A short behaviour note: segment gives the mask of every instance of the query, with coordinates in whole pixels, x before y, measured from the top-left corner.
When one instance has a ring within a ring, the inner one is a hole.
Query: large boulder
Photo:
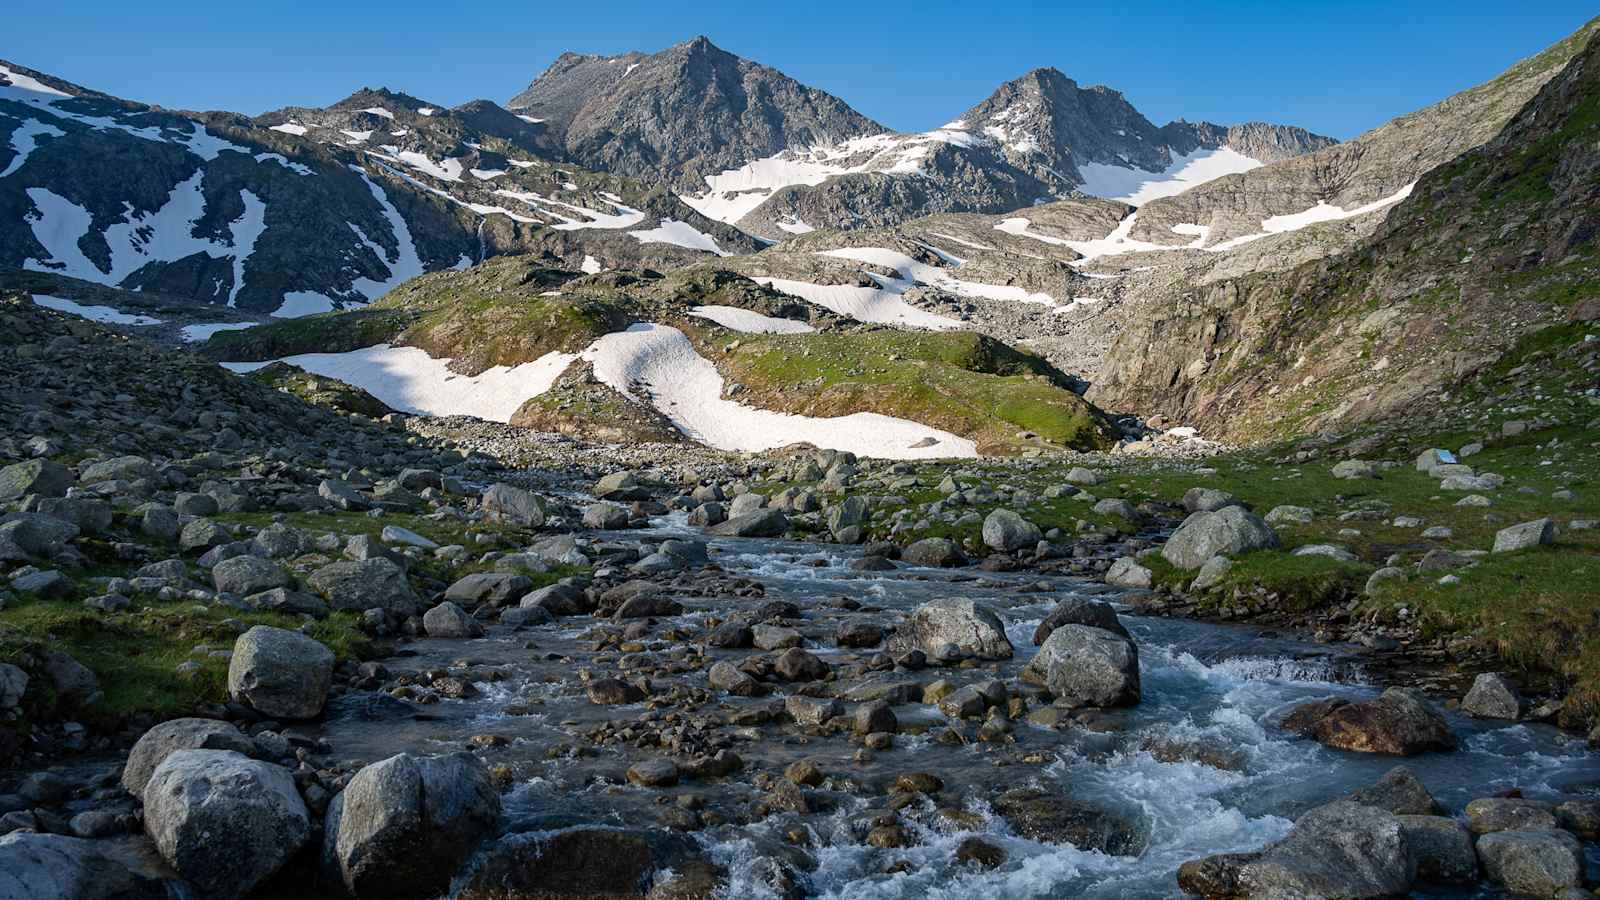
[[[190,749],[172,752],[153,773],[144,790],[144,827],[164,859],[183,877],[210,898],[244,897],[288,862],[310,838],[310,817],[289,770],[227,750]]]
[[[1239,871],[1239,882],[1246,896],[1264,898],[1375,898],[1407,895],[1416,873],[1416,863],[1407,845],[1401,820],[1387,811],[1346,801],[1336,801],[1304,813],[1284,839],[1266,850],[1259,858],[1245,864]]]
[[[1556,830],[1542,831],[1503,831],[1481,836],[1476,845],[1478,858],[1488,879],[1515,893],[1548,898],[1552,898],[1566,888],[1581,887],[1584,882],[1586,867],[1581,841],[1568,832]]]
[[[906,547],[902,553],[901,559],[910,565],[928,567],[953,567],[965,565],[968,561],[957,544],[948,538],[931,537],[919,540]]]
[[[133,796],[141,795],[152,774],[166,758],[176,751],[190,749],[229,750],[246,755],[256,754],[255,742],[230,723],[212,719],[184,718],[167,721],[152,727],[135,743],[124,766],[121,783]]]
[[[1105,583],[1109,585],[1128,588],[1150,588],[1153,583],[1153,572],[1140,564],[1134,557],[1121,557],[1114,561],[1104,576]]]
[[[429,637],[438,638],[474,638],[483,636],[483,628],[474,618],[454,602],[446,601],[428,610],[423,617],[424,629]]]
[[[1077,624],[1064,624],[1052,630],[1035,656],[1023,670],[1020,677],[1025,681],[1043,686],[1053,694],[1058,702],[1074,707],[1112,707],[1136,705],[1140,699],[1140,671],[1137,648],[1129,638],[1103,629]]]
[[[443,599],[471,608],[483,603],[503,605],[518,597],[526,595],[533,586],[532,580],[523,575],[505,572],[485,572],[466,575],[450,585]]]
[[[100,461],[89,464],[81,471],[79,480],[84,484],[92,484],[107,481],[133,481],[154,478],[156,471],[154,465],[146,458],[130,455]]]
[[[1085,625],[1113,632],[1124,637],[1131,636],[1120,621],[1114,608],[1106,602],[1079,597],[1070,596],[1060,602],[1041,622],[1036,628],[1032,640],[1036,646],[1041,645],[1057,627],[1068,624]]]
[[[1496,534],[1493,549],[1494,553],[1510,552],[1554,543],[1558,533],[1554,522],[1548,517],[1500,529]]]
[[[538,497],[529,491],[506,483],[496,483],[485,490],[481,497],[480,506],[487,519],[494,522],[538,528],[544,525],[546,516],[543,506]]]
[[[1519,719],[1521,712],[1521,696],[1513,684],[1500,673],[1483,673],[1476,676],[1471,688],[1461,703],[1461,711],[1479,718],[1510,720]]]
[[[964,654],[984,659],[1010,659],[1014,649],[1006,635],[1004,625],[993,611],[969,599],[959,598],[944,598],[927,602],[915,610],[904,625],[898,628],[891,642],[891,648],[897,652],[920,650],[931,658],[939,658],[945,645],[953,644]]]
[[[66,467],[52,461],[43,459],[35,459],[0,468],[0,502],[9,502],[33,494],[48,497],[63,497],[74,482],[74,475]]]
[[[369,765],[360,770],[329,808],[325,832],[324,863],[346,890],[361,900],[444,895],[457,871],[483,840],[498,828],[502,804],[484,762],[464,752],[439,757],[419,758],[402,754]]]
[[[412,589],[403,569],[388,559],[373,558],[359,561],[339,561],[313,571],[306,579],[307,585],[323,597],[333,610],[361,612],[370,609],[382,609],[402,618],[418,614],[422,603]]]
[[[1043,537],[1040,529],[1017,513],[1009,509],[999,508],[992,511],[985,519],[982,526],[982,539],[987,546],[996,551],[1008,552],[1035,547]]]
[[[170,896],[163,880],[138,873],[113,855],[113,842],[23,831],[0,836],[0,900],[160,900],[166,900]]]
[[[324,644],[297,632],[257,624],[237,639],[229,666],[228,685],[230,697],[271,718],[306,719],[319,715],[325,703],[331,682],[335,656]]]
[[[780,510],[768,508],[740,515],[733,516],[709,530],[714,535],[745,538],[760,537],[777,537],[782,535],[788,530],[789,524],[787,516]]]
[[[1188,517],[1162,547],[1162,556],[1174,565],[1184,569],[1198,569],[1208,560],[1218,555],[1231,556],[1259,549],[1279,547],[1278,535],[1261,518],[1239,506],[1227,506],[1216,510],[1197,512]]]
[[[1397,815],[1433,816],[1442,814],[1443,810],[1425,787],[1409,768],[1403,765],[1394,767],[1372,786],[1354,791],[1346,797],[1349,801],[1381,808]]]
[[[243,555],[224,560],[212,568],[212,576],[216,591],[245,596],[277,588],[288,587],[291,583],[291,575],[280,566],[268,560],[250,555]]]
[[[1413,691],[1402,688],[1389,688],[1379,698],[1352,703],[1341,699],[1318,701],[1300,706],[1290,712],[1282,724],[1287,730],[1311,737],[1328,746],[1356,752],[1409,756],[1432,750],[1447,750],[1455,748],[1456,740],[1444,719]]]

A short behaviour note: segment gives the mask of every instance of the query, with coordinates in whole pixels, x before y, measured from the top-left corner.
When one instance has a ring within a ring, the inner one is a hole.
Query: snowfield
[[[627,396],[651,403],[691,438],[720,449],[751,452],[802,442],[874,457],[903,459],[976,456],[976,447],[971,441],[920,424],[878,414],[862,413],[833,418],[814,418],[751,408],[722,397],[724,382],[711,363],[698,355],[684,333],[664,325],[636,324],[625,331],[604,335],[581,355],[592,364],[597,378]],[[929,446],[913,446],[931,439]]]
[[[161,324],[163,320],[148,316],[123,313],[111,307],[96,305],[84,305],[68,299],[48,295],[36,294],[31,296],[36,305],[72,315],[99,323],[135,326],[149,326]]]
[[[728,329],[745,333],[810,333],[816,330],[809,324],[790,319],[769,316],[741,308],[714,305],[693,307],[690,311],[692,315],[709,320]]]
[[[1085,163],[1079,167],[1085,181],[1079,188],[1084,194],[1111,199],[1138,206],[1161,197],[1173,196],[1199,184],[1227,175],[1245,172],[1263,166],[1261,162],[1227,147],[1211,149],[1200,149],[1188,155],[1174,155],[1174,162],[1166,169],[1159,172],[1101,163]]]
[[[900,459],[976,456],[975,443],[950,433],[902,419],[867,412],[832,418],[808,417],[758,409],[723,398],[724,381],[710,362],[698,355],[682,331],[658,324],[636,324],[625,331],[602,336],[579,354],[552,352],[523,365],[494,367],[470,378],[448,370],[449,359],[434,359],[418,348],[379,345],[346,353],[304,354],[284,358],[282,362],[362,388],[393,408],[423,415],[465,415],[505,423],[524,402],[547,391],[574,360],[591,362],[597,379],[628,397],[654,406],[689,437],[716,448],[734,451],[758,451],[801,441],[870,456]],[[266,362],[222,363],[237,374],[264,368]]]
[[[818,252],[822,255],[882,266],[897,271],[905,281],[924,284],[963,296],[1002,301],[1024,302],[1052,306],[1056,305],[1054,298],[1044,292],[1030,292],[1023,288],[964,281],[956,278],[945,269],[919,262],[904,254],[885,248],[866,247],[862,248],[844,248]],[[950,260],[955,258],[929,247],[933,252]]]
[[[908,282],[889,280],[881,281],[879,287],[862,287],[851,285],[824,285],[794,280],[755,276],[756,282],[798,297],[839,314],[859,321],[933,330],[951,330],[963,327],[959,321],[922,310],[906,302],[900,295],[911,286]]]
[[[683,222],[668,218],[662,218],[656,228],[627,232],[641,243],[666,243],[694,250],[706,251],[719,256],[731,255],[719,248],[712,237]]]
[[[532,362],[513,367],[497,366],[471,377],[458,374],[447,369],[450,359],[435,359],[419,348],[379,345],[345,353],[303,354],[284,358],[282,362],[359,387],[395,409],[411,413],[439,416],[464,415],[505,423],[525,400],[547,391],[577,355],[552,353]],[[269,363],[222,363],[237,374],[258,370]]]

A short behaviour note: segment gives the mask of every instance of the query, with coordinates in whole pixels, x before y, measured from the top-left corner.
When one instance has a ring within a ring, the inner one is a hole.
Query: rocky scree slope
[[[1567,320],[1591,321],[1599,315],[1600,259],[1595,242],[1600,204],[1596,137],[1600,135],[1600,41],[1594,39],[1534,96],[1492,141],[1424,175],[1410,197],[1393,208],[1377,235],[1353,252],[1287,270],[1216,281],[1183,296],[1150,301],[1123,321],[1125,330],[1109,353],[1101,379],[1089,394],[1104,405],[1160,411],[1236,437],[1260,437],[1336,427],[1395,412],[1442,392],[1491,363],[1519,339]]]

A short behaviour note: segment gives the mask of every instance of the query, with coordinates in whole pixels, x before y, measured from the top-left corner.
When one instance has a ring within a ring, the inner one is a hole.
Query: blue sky
[[[1297,124],[1343,139],[1484,80],[1572,32],[1598,11],[1593,0],[1412,0],[1148,2],[918,3],[753,2],[746,0],[527,3],[477,2],[158,2],[130,8],[125,0],[60,0],[12,4],[0,42],[0,56],[117,95],[173,107],[261,112],[284,105],[326,105],[362,86],[389,86],[449,106],[481,96],[504,103],[564,50],[612,54],[632,49],[655,50],[703,33],[720,46],[831,92],[889,127],[910,131],[936,127],[984,98],[1000,83],[1037,66],[1053,66],[1082,83],[1117,87],[1158,126],[1177,116],[1226,123],[1255,119]]]

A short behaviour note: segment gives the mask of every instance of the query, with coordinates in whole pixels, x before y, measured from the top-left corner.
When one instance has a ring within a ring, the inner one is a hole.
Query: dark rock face
[[[704,177],[795,147],[832,144],[885,130],[834,96],[803,85],[773,69],[732,55],[701,37],[651,55],[631,53],[611,58],[566,53],[509,103],[512,109],[544,120],[575,159],[592,168],[664,182],[689,191],[704,189]]]
[[[1143,852],[1148,839],[1148,825],[1125,813],[1032,789],[1017,789],[1003,794],[991,801],[995,811],[1018,833],[1028,838],[1050,843],[1068,843],[1082,850],[1092,850],[1114,855],[1137,855]]]
[[[540,837],[518,834],[507,835],[485,850],[475,870],[466,877],[457,896],[463,900],[495,900],[512,897],[576,897],[621,898],[639,897],[657,873],[691,857],[694,849],[688,840],[657,832],[590,827],[567,830]]]

